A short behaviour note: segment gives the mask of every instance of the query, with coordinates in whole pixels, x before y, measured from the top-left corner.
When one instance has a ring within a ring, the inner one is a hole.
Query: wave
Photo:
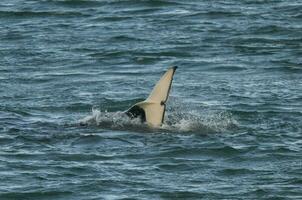
[[[84,7],[101,6],[105,5],[107,3],[105,2],[94,0],[88,0],[90,1],[84,0],[48,0],[49,3],[54,3],[59,5],[63,5],[71,7],[73,7],[77,6],[82,8]]]
[[[5,18],[14,17],[21,18],[44,17],[77,17],[88,16],[84,14],[79,12],[67,11],[28,11],[0,11],[0,18]]]

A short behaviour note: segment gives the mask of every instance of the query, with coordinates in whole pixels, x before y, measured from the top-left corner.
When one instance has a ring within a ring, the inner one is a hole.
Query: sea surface
[[[189,0],[0,0],[0,200],[33,200],[166,199],[302,199],[302,0]],[[150,128],[145,124],[126,118],[123,112],[137,102],[145,99],[161,76],[170,66],[178,66],[174,79],[163,126],[159,128]]]

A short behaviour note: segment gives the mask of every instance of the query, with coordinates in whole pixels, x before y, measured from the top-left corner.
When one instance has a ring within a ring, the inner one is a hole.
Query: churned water
[[[206,0],[202,1],[154,0],[1,0],[0,5],[0,199],[28,200],[39,199],[85,200],[100,199],[302,199],[302,0]],[[174,79],[164,125],[158,129],[152,129],[143,124],[125,118],[123,111],[133,104],[146,98],[156,82],[168,67],[175,65],[179,66]]]

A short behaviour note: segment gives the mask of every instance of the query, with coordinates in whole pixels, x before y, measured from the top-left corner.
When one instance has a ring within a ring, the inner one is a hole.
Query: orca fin
[[[147,122],[148,125],[153,127],[157,127],[159,126],[163,123],[164,119],[166,104],[166,102],[168,98],[172,83],[174,74],[177,67],[175,66],[176,67],[169,68],[156,84],[148,97],[145,101],[139,102],[134,105],[128,110],[127,109],[126,114],[131,118],[133,118],[140,117],[142,122]]]
[[[167,101],[170,90],[172,83],[174,74],[177,68],[176,66],[169,68],[156,84],[153,89],[146,101],[151,102],[161,102],[165,103]]]

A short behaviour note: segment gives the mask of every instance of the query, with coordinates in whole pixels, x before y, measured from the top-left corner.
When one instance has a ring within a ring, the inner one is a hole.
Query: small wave
[[[226,11],[210,11],[206,12],[206,15],[216,17],[235,17],[240,16],[243,14],[240,12],[230,11],[224,10]]]
[[[47,190],[37,190],[39,189],[33,190],[29,190],[26,188],[22,188],[21,186],[20,191],[16,192],[17,191],[10,191],[1,193],[0,196],[1,199],[22,199],[33,198],[42,199],[46,197],[61,197],[64,195],[71,195],[72,193],[73,192],[63,190],[63,189],[58,191],[56,190],[51,189]],[[21,190],[25,189],[24,190],[24,191]]]
[[[248,28],[251,33],[256,34],[276,34],[276,33],[280,34],[282,33],[286,34],[291,30],[288,27],[279,25],[266,25],[264,26],[252,26]]]
[[[226,10],[222,11],[217,11],[213,10],[211,11],[206,11],[190,12],[186,13],[187,15],[185,16],[189,17],[193,17],[197,18],[201,17],[206,18],[229,18],[241,16],[243,13],[235,11],[230,11]]]
[[[172,1],[155,0],[151,1],[136,1],[128,0],[125,0],[121,1],[107,1],[107,3],[112,5],[119,6],[127,6],[125,7],[134,6],[142,6],[147,7],[145,6],[153,7],[170,6],[174,6],[181,5],[183,4],[178,2]]]
[[[88,0],[49,0],[49,3],[55,3],[55,4],[64,6],[69,7],[81,7],[79,8],[102,6],[106,4],[106,2],[92,0],[86,1]]]
[[[293,17],[294,18],[298,19],[302,19],[302,14],[294,14]]]
[[[254,172],[253,170],[244,168],[227,168],[222,170],[221,169],[218,173],[221,175],[226,176],[243,176],[249,174],[253,174]]]
[[[226,65],[224,66],[219,66],[211,68],[209,71],[213,71],[226,72],[232,72],[243,71],[247,69],[245,67],[235,66]]]
[[[76,17],[87,16],[79,12],[74,12],[70,11],[66,12],[54,11],[0,11],[0,18],[4,17],[5,18],[13,17],[20,18],[24,18],[43,17]]]
[[[290,64],[287,66],[282,66],[272,67],[268,67],[264,68],[264,70],[272,72],[276,71],[287,72],[291,73],[296,72],[297,72],[297,73],[302,71],[302,68],[298,67],[298,64],[291,64],[290,66]],[[277,63],[277,61],[273,61],[276,63]],[[278,62],[281,63],[282,63],[282,61]]]
[[[116,35],[118,36],[113,36],[108,39],[107,42],[111,42],[109,43],[116,42],[126,42],[141,41],[146,41],[146,40],[135,37],[128,36],[122,35]]]

